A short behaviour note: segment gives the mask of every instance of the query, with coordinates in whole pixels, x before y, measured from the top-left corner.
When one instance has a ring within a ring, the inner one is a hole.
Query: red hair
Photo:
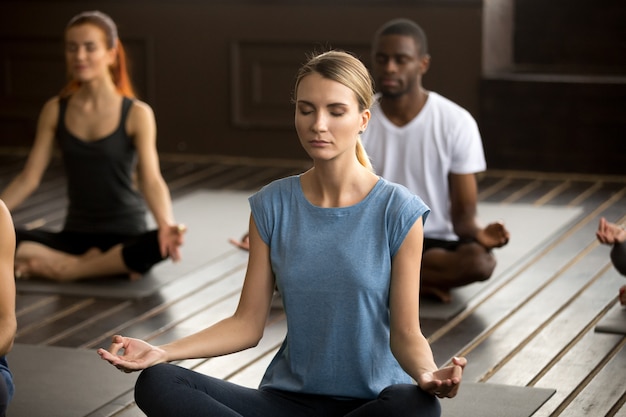
[[[66,33],[70,28],[86,24],[91,24],[99,28],[104,33],[106,44],[108,49],[116,48],[116,58],[114,63],[109,68],[110,74],[118,92],[122,95],[133,99],[136,95],[129,75],[126,56],[124,48],[118,37],[117,28],[113,20],[107,15],[98,11],[90,11],[78,14],[71,19],[66,27]],[[67,97],[76,92],[82,83],[72,78],[68,71],[69,82],[63,88],[59,95],[62,97]]]

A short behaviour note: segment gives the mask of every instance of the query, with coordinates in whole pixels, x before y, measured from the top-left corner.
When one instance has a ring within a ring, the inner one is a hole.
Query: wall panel
[[[62,51],[62,31],[68,19],[81,10],[99,9],[110,14],[118,24],[119,32],[132,60],[133,78],[140,96],[154,108],[157,119],[159,148],[161,152],[272,158],[306,158],[295,136],[291,98],[295,72],[310,51],[331,48],[347,49],[358,54],[369,66],[369,43],[376,28],[389,19],[401,16],[412,18],[423,26],[429,38],[432,66],[424,81],[426,87],[444,94],[467,108],[473,113],[477,112],[481,62],[481,1],[475,0],[412,0],[286,1],[226,1],[174,0],[42,1],[3,1],[0,7],[0,59],[6,72],[9,58],[11,75],[0,73],[3,91],[0,95],[0,147],[29,146],[32,141],[38,111],[46,100],[61,88],[65,80]],[[19,62],[12,58],[16,54],[26,57]]]

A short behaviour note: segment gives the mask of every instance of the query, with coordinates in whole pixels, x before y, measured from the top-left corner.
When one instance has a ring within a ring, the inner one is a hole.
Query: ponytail
[[[135,98],[136,95],[129,75],[126,54],[122,43],[118,38],[117,43],[117,58],[115,63],[110,68],[111,76],[118,92],[122,95],[131,98]]]
[[[372,172],[374,172],[374,170],[368,155],[362,143],[360,136],[359,136],[357,140],[356,151],[357,160],[366,168]]]

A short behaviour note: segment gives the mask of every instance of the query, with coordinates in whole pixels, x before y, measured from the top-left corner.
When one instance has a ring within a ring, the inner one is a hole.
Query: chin
[[[403,96],[405,92],[403,91],[397,91],[381,90],[380,93],[381,94],[383,98],[390,99],[395,99],[399,98]]]

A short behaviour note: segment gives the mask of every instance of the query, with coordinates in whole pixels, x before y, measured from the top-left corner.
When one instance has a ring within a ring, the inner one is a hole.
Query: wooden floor
[[[448,321],[423,320],[423,328],[431,343],[438,364],[442,365],[455,355],[464,355],[470,360],[464,377],[469,381],[555,388],[557,392],[534,416],[626,416],[626,340],[624,336],[593,332],[595,325],[617,302],[617,289],[625,281],[610,265],[607,247],[598,245],[594,233],[599,216],[605,216],[614,221],[624,221],[626,213],[626,178],[490,171],[479,177],[480,200],[485,202],[582,207],[585,213],[575,225],[558,236],[550,245],[510,270],[471,302],[465,311]],[[237,291],[245,270],[245,255],[234,263],[206,265],[206,279],[182,277],[157,295],[138,300],[117,300],[46,294],[17,293],[18,343],[92,349],[107,345],[110,336],[117,333],[144,338],[154,343],[163,343],[201,328],[232,311],[237,301]],[[270,180],[303,171],[305,165],[293,163],[257,163],[247,160],[208,159],[195,161],[180,161],[164,158],[161,169],[175,200],[199,188],[218,189],[256,190]],[[185,361],[183,365],[253,387],[282,340],[285,327],[283,311],[275,309],[270,317],[265,338],[257,348],[230,356],[203,361]],[[64,215],[64,181],[59,162],[55,160],[39,190],[14,214],[16,226],[59,228]],[[143,415],[132,402],[132,395],[128,394],[89,416],[131,417]],[[0,188],[4,186],[23,164],[23,156],[0,156]]]

